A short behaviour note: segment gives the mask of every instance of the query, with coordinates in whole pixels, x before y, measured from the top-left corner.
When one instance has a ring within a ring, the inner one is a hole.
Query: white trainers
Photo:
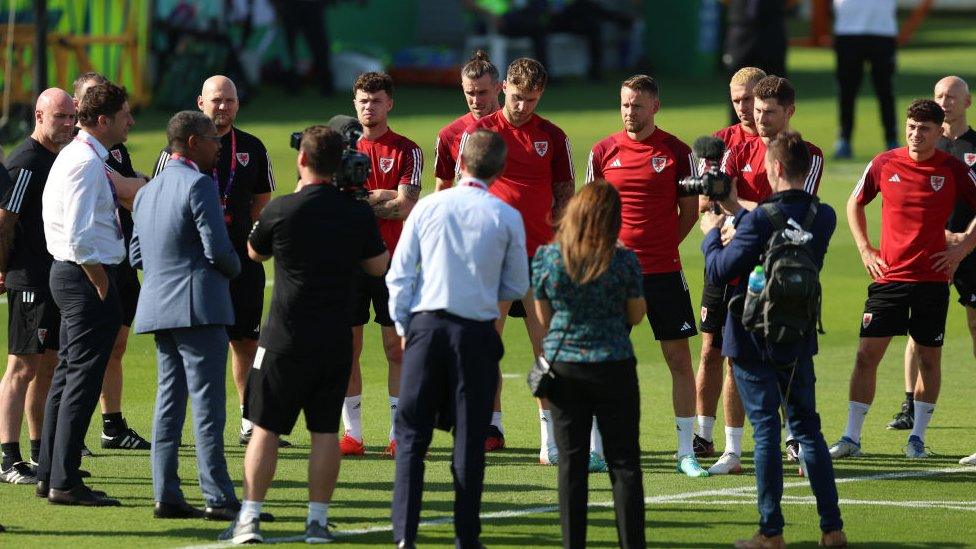
[[[848,457],[859,457],[861,454],[861,445],[847,437],[843,436],[839,441],[830,447],[829,452],[832,459],[838,459]]]
[[[965,457],[959,460],[959,463],[963,465],[972,465],[976,466],[976,453],[973,454],[967,457]]]
[[[741,460],[739,456],[730,452],[726,452],[706,471],[711,475],[741,474],[743,470],[741,464]]]

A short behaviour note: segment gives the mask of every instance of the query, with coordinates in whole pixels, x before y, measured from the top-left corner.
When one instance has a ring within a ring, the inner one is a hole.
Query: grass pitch
[[[900,453],[908,435],[883,429],[902,399],[902,338],[896,338],[880,370],[877,399],[864,427],[864,458],[836,463],[843,516],[851,543],[874,547],[976,547],[976,468],[957,466],[957,458],[976,451],[972,413],[974,361],[961,306],[950,307],[944,358],[944,387],[927,441],[939,456],[925,461],[909,461]],[[755,531],[757,518],[750,438],[745,439],[745,475],[692,480],[673,472],[675,440],[670,399],[670,375],[647,325],[634,330],[642,394],[642,430],[649,545],[655,547],[719,547]],[[97,426],[89,433],[88,444],[99,454],[82,462],[95,475],[90,484],[122,499],[122,508],[96,509],[53,507],[33,496],[31,487],[0,485],[0,520],[9,530],[0,536],[0,545],[10,547],[196,546],[213,544],[224,523],[153,520],[149,460],[146,452],[99,451]],[[522,382],[532,357],[525,331],[518,322],[510,322],[506,334],[504,409],[508,449],[488,455],[482,540],[491,547],[559,546],[561,539],[558,521],[555,468],[536,465],[539,431],[534,403]],[[841,215],[823,273],[825,334],[817,361],[819,407],[828,444],[840,436],[846,418],[848,381],[857,342],[857,331],[868,282],[843,219],[843,205],[864,165],[883,145],[875,104],[867,82],[858,105],[854,161],[827,161],[820,193]],[[386,397],[386,366],[376,326],[367,328],[364,358],[364,425],[368,453],[364,458],[344,460],[330,515],[345,546],[390,544],[389,514],[394,462],[380,455],[390,423]],[[930,96],[935,80],[952,72],[968,78],[976,48],[976,19],[968,15],[928,19],[911,47],[899,51],[896,87],[899,117],[912,98]],[[286,97],[269,90],[241,110],[240,126],[262,138],[271,151],[281,194],[293,190],[294,154],[287,146],[289,133],[339,113],[351,113],[350,98]],[[577,174],[582,174],[589,146],[620,127],[615,78],[600,84],[578,82],[550,88],[538,112],[564,128],[575,144]],[[793,49],[788,62],[799,96],[793,127],[830,154],[836,130],[836,107],[830,50]],[[726,124],[727,87],[721,78],[694,79],[662,76],[662,109],[657,123],[688,142]],[[286,543],[300,541],[307,499],[304,479],[309,438],[301,426],[289,439],[297,445],[281,453],[277,476],[265,507],[279,518],[264,526],[266,535]],[[420,144],[428,155],[424,186],[433,188],[433,143],[437,130],[466,109],[458,90],[400,89],[391,125]],[[453,543],[449,436],[436,434],[428,462],[420,546],[448,546]],[[155,388],[154,348],[150,337],[134,336],[126,358],[125,416],[140,433],[149,436]],[[815,507],[805,481],[787,472],[784,507],[787,540],[812,547],[820,537]],[[589,546],[615,547],[616,539],[608,475],[591,475]],[[128,142],[138,169],[149,171],[163,142],[163,129],[168,113],[143,112]],[[696,304],[701,286],[700,232],[695,230],[682,246],[682,258]],[[181,470],[189,501],[200,505],[190,429],[186,430]],[[227,455],[233,478],[241,479],[243,449],[236,444],[236,419],[226,429]],[[870,206],[871,234],[877,242],[879,204]],[[237,418],[236,401],[229,399],[228,418]],[[692,353],[696,363],[700,338],[692,338]],[[0,333],[6,334],[6,314],[0,314]],[[721,447],[721,418],[715,431]],[[228,375],[228,394],[235,394]]]

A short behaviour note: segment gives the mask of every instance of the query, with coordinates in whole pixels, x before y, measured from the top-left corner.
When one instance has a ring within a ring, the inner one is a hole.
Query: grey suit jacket
[[[170,160],[159,174],[137,193],[133,209],[134,232],[130,247],[130,264],[145,271],[134,323],[136,333],[214,324],[233,325],[235,319],[229,291],[229,281],[241,272],[240,260],[231,243],[225,226],[217,191],[212,179],[180,161]]]

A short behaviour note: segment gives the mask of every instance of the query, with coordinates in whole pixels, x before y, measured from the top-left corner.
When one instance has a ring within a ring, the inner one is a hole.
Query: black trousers
[[[895,123],[894,98],[892,79],[896,64],[896,39],[892,37],[865,35],[847,35],[834,37],[834,46],[836,57],[836,79],[839,90],[841,138],[849,141],[853,132],[855,102],[862,80],[864,63],[871,62],[871,78],[877,99],[886,142],[896,141],[897,131]]]
[[[592,417],[596,416],[602,437],[612,486],[619,545],[623,548],[645,548],[645,513],[639,441],[640,402],[635,358],[623,361],[588,363],[554,363],[553,368],[557,376],[549,396],[554,432],[560,458],[558,464],[559,503],[564,547],[568,549],[586,548],[589,446]]]
[[[121,305],[115,279],[115,267],[106,266],[110,281],[108,295],[103,302],[81,267],[68,262],[54,261],[50,275],[51,294],[61,313],[59,363],[55,370],[51,388],[46,401],[38,469],[38,479],[49,482],[51,488],[66,490],[74,487],[82,482],[78,472],[80,466],[82,445],[101,390],[104,374],[122,319]]]
[[[326,23],[326,2],[319,0],[308,1],[284,0],[273,0],[273,4],[277,12],[283,27],[285,43],[291,63],[292,77],[298,79],[297,72],[297,41],[299,34],[303,35],[313,62],[313,74],[322,93],[331,93],[333,89],[333,78],[331,68],[331,44],[328,38]]]
[[[412,543],[416,540],[423,491],[424,461],[438,414],[453,413],[454,445],[451,468],[455,490],[454,519],[456,546],[460,549],[479,548],[481,499],[484,479],[484,444],[491,418],[493,401],[498,380],[498,364],[503,352],[502,344],[492,321],[478,322],[443,313],[419,313],[414,315],[408,327],[402,365],[400,396],[395,425],[397,448],[392,510],[394,541]]]

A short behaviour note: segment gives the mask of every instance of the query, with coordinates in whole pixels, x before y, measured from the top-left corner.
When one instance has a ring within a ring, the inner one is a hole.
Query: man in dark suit
[[[212,121],[200,112],[184,111],[174,115],[167,125],[167,139],[172,153],[162,172],[138,193],[133,210],[134,231],[130,247],[131,265],[145,272],[134,323],[137,333],[154,333],[157,351],[158,383],[151,453],[156,518],[200,518],[206,513],[187,504],[178,478],[178,452],[181,442],[188,394],[192,395],[194,427],[200,486],[206,500],[207,514],[221,517],[240,506],[224,458],[223,432],[226,418],[225,370],[228,340],[226,326],[234,323],[228,280],[238,275],[242,267],[225,228],[217,191],[209,174],[220,150],[220,138]]]

